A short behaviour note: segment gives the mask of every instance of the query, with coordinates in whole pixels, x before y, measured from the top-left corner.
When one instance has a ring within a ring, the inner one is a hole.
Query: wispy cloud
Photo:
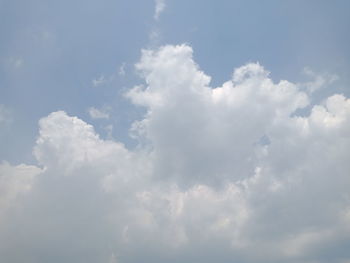
[[[326,87],[330,85],[339,79],[339,78],[336,74],[324,73],[318,73],[314,72],[311,68],[307,67],[305,67],[303,71],[303,73],[312,80],[301,84],[301,86],[304,86],[308,92],[312,93],[321,88]]]
[[[91,118],[94,119],[109,119],[110,115],[109,116],[109,111],[110,109],[105,107],[101,109],[98,109],[94,107],[90,107],[88,110],[88,112]]]
[[[126,64],[124,61],[120,67],[119,66],[118,74],[121,76],[125,76],[126,72],[125,70]]]
[[[102,85],[106,83],[107,81],[108,83],[108,80],[104,75],[100,75],[99,77],[92,80],[92,83],[94,87],[97,87]]]
[[[165,0],[155,0],[155,6],[154,19],[157,20],[158,20],[161,14],[164,10],[166,5],[165,4]]]

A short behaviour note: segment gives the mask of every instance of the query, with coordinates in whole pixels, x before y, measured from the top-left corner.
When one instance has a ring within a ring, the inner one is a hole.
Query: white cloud
[[[39,168],[34,166],[25,165],[23,164],[16,166],[12,166],[6,162],[2,162],[0,165],[0,225],[1,223],[1,219],[4,214],[8,208],[15,204],[16,198],[21,194],[26,193],[31,190],[32,186],[37,175],[43,171]]]
[[[47,117],[39,121],[40,131],[40,135],[37,141],[34,149],[34,153],[39,163],[50,169],[54,169],[59,168],[62,174],[69,175],[81,167],[94,167],[94,162],[102,162],[104,165],[96,165],[96,169],[104,168],[102,169],[112,170],[106,174],[116,172],[113,168],[120,162],[123,166],[131,155],[121,143],[117,143],[110,141],[102,141],[94,131],[93,127],[76,117],[70,117],[64,112],[61,111],[52,113]]]
[[[98,109],[94,107],[90,107],[88,110],[88,112],[91,118],[94,119],[109,119],[109,110],[108,108]]]
[[[165,4],[165,0],[155,0],[155,6],[154,19],[157,20],[158,20],[160,15],[164,10],[166,5]]]
[[[163,46],[157,50],[144,50],[140,61],[136,66],[146,83],[130,90],[126,95],[135,104],[146,108],[146,114],[132,126],[133,132],[140,143],[134,150],[128,149],[120,142],[100,139],[92,126],[76,117],[69,116],[63,111],[55,112],[40,120],[38,137],[34,151],[38,163],[44,166],[45,170],[23,204],[21,216],[13,214],[14,220],[3,221],[0,230],[9,235],[16,224],[31,242],[31,252],[25,262],[37,262],[42,251],[62,251],[80,251],[72,256],[65,255],[66,262],[78,258],[80,262],[232,262],[343,262],[350,257],[347,247],[350,241],[349,151],[350,147],[350,100],[341,95],[336,94],[326,99],[324,104],[312,106],[309,116],[296,116],[296,110],[309,106],[311,95],[300,90],[300,86],[284,80],[275,84],[269,77],[269,72],[256,62],[235,69],[232,78],[217,88],[210,88],[210,79],[193,60],[191,46]],[[0,242],[7,243],[0,251],[10,262],[14,257],[9,247],[19,247],[24,238],[15,235],[10,244],[0,234]],[[33,222],[38,222],[41,231],[32,232]],[[11,188],[4,183],[5,194]]]
[[[151,51],[144,51],[141,61],[137,67],[145,78],[147,87],[143,88],[137,87],[131,90],[128,95],[134,103],[145,106],[150,109],[147,117],[139,123],[140,128],[155,149],[154,155],[157,160],[156,169],[170,177],[174,176],[185,184],[190,183],[221,183],[223,179],[244,177],[253,173],[256,165],[255,144],[260,138],[268,133],[272,125],[281,120],[288,119],[289,115],[299,108],[304,107],[308,104],[308,99],[306,94],[297,90],[295,85],[286,81],[275,84],[267,77],[268,73],[258,64],[249,64],[234,71],[233,80],[227,82],[221,87],[214,89],[209,88],[210,78],[204,74],[192,60],[192,49],[187,46],[167,46],[157,52]]]

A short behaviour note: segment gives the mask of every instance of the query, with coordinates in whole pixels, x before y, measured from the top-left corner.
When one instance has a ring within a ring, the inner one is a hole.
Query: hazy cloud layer
[[[52,113],[39,121],[39,135],[33,151],[39,167],[23,165],[13,166],[4,162],[0,167],[0,244],[0,253],[6,262],[271,262],[348,262],[350,258],[348,250],[350,243],[350,162],[350,100],[339,94],[327,97],[321,105],[310,105],[313,88],[309,85],[295,84],[285,80],[275,83],[269,77],[269,72],[257,63],[248,64],[234,70],[232,78],[219,87],[210,87],[210,79],[192,59],[192,48],[186,45],[162,47],[156,50],[144,50],[136,67],[145,83],[129,90],[126,95],[132,103],[146,109],[146,115],[130,127],[130,133],[139,143],[134,150],[127,149],[122,142],[101,139],[91,125],[62,111]]]
[[[11,114],[10,110],[5,107],[4,105],[0,104],[0,128],[3,124],[4,125],[10,122],[11,122],[12,118],[11,119]]]

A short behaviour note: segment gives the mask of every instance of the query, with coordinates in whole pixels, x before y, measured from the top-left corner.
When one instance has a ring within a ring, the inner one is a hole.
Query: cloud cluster
[[[328,97],[322,105],[310,105],[311,95],[302,91],[301,86],[284,80],[274,84],[268,73],[260,64],[248,64],[234,70],[232,77],[220,87],[210,88],[210,79],[192,59],[192,48],[186,45],[160,47],[156,50],[144,50],[136,67],[146,83],[128,90],[126,95],[135,106],[145,107],[147,113],[132,125],[130,133],[139,143],[134,150],[127,149],[121,142],[100,139],[93,127],[77,117],[72,117],[61,111],[52,113],[39,121],[39,135],[33,152],[42,169],[23,165],[14,167],[4,162],[0,170],[0,211],[6,214],[0,222],[0,243],[4,244],[7,236],[12,239],[0,248],[0,253],[10,262],[149,262],[349,262],[350,256],[347,248],[350,243],[350,165],[348,159],[350,152],[350,100],[339,94]],[[310,113],[299,116],[296,112],[311,107]],[[25,192],[25,200],[17,196]],[[30,247],[25,247],[23,242],[30,242]]]

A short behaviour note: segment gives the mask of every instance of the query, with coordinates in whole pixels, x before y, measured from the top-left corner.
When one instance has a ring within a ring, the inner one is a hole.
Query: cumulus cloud
[[[129,90],[126,95],[134,105],[146,108],[146,114],[132,125],[131,132],[139,144],[134,150],[128,149],[120,142],[101,139],[91,125],[62,111],[52,113],[39,121],[39,135],[33,151],[38,162],[44,169],[22,166],[23,173],[35,174],[40,171],[41,175],[32,189],[25,186],[15,188],[8,178],[16,178],[17,169],[5,163],[2,201],[26,189],[26,200],[16,201],[22,205],[6,212],[8,219],[1,222],[0,253],[9,262],[65,261],[70,262],[268,262],[346,262],[350,257],[347,247],[350,243],[350,165],[348,160],[350,145],[350,100],[340,94],[335,94],[319,105],[310,105],[312,94],[303,92],[299,85],[283,80],[276,83],[269,77],[270,73],[257,63],[248,64],[234,70],[232,78],[219,87],[210,87],[210,79],[193,60],[191,47],[184,45],[162,47],[156,50],[144,50],[136,67],[145,83]],[[20,254],[13,249],[30,240],[30,250],[23,248]],[[297,116],[296,111],[311,106],[311,112],[305,116]],[[15,236],[7,244],[4,237],[12,235],[19,230],[24,236]]]
[[[277,122],[287,119],[296,109],[304,107],[308,104],[308,98],[306,94],[299,91],[295,85],[286,81],[275,84],[268,77],[269,73],[257,64],[249,64],[235,70],[232,79],[216,89],[209,88],[210,78],[200,71],[192,59],[192,49],[187,46],[168,46],[157,52],[151,51],[144,51],[141,61],[137,66],[146,81],[147,87],[136,87],[129,92],[127,96],[135,103],[149,108],[146,118],[135,124],[136,130],[152,143],[157,161],[156,169],[167,177],[173,176],[184,184],[204,183],[215,183],[220,184],[226,180],[237,179],[253,173],[257,162],[255,153],[257,149],[256,144],[262,136],[267,135],[271,126]],[[182,138],[177,140],[173,138]]]
[[[0,165],[0,219],[0,225],[2,216],[4,216],[5,210],[15,204],[16,198],[20,195],[26,193],[30,191],[37,175],[41,173],[42,170],[38,167],[21,164],[22,165],[13,166],[6,162],[2,162]]]

